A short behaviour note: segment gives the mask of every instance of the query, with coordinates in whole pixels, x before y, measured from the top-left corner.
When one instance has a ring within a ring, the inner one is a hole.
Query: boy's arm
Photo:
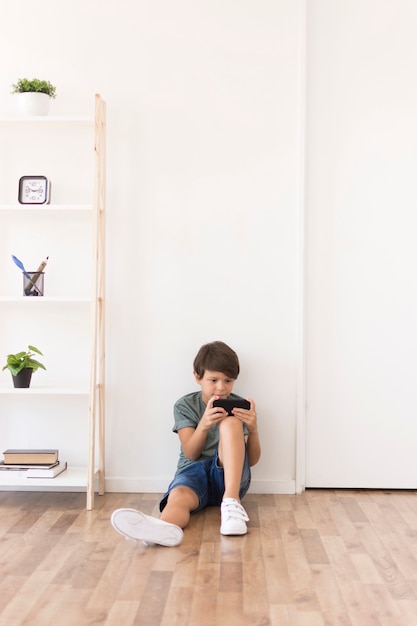
[[[219,407],[212,408],[213,402],[218,396],[213,396],[207,404],[207,407],[196,428],[190,427],[184,427],[178,430],[178,433],[183,451],[186,457],[193,461],[198,460],[202,453],[207,437],[207,433],[215,424],[228,417],[228,413],[223,408]]]
[[[256,410],[255,403],[252,399],[248,398],[247,399],[250,403],[250,409],[248,410],[236,408],[233,412],[235,416],[239,418],[246,426],[248,433],[246,441],[247,443],[247,453],[250,466],[254,465],[259,461],[261,454],[261,449],[258,431]]]
[[[247,440],[247,450],[248,458],[250,466],[255,465],[259,461],[261,454],[261,450],[258,432],[257,430],[249,433]]]
[[[196,429],[189,427],[181,428],[178,433],[183,451],[186,457],[194,462],[200,458],[206,440],[207,432],[200,429],[198,424]]]

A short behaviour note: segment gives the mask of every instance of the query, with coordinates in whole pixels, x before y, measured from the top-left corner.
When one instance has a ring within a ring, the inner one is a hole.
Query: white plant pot
[[[36,116],[47,115],[49,111],[50,101],[50,96],[44,93],[38,92],[25,92],[16,94],[18,111],[20,115],[29,116]]]

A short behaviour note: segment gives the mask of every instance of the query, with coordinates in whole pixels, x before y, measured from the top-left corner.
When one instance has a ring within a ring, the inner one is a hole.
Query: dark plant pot
[[[33,371],[33,368],[23,368],[16,376],[12,375],[13,383],[15,388],[29,388]]]

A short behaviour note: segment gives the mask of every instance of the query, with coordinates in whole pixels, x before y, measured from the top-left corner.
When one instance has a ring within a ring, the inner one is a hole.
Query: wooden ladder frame
[[[87,510],[93,509],[96,480],[98,479],[98,495],[103,495],[105,491],[105,407],[104,399],[105,389],[105,220],[106,198],[106,104],[99,94],[95,94],[94,154],[94,172],[92,278],[91,333],[91,358],[89,404],[88,474],[87,479]],[[98,442],[98,457],[96,466],[95,450]]]

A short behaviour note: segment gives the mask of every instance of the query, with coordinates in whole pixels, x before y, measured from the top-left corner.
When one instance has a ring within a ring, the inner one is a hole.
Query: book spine
[[[4,455],[4,464],[37,464],[41,465],[49,464],[53,463],[59,459],[56,455],[46,457],[39,455],[30,455],[12,456]]]
[[[53,468],[44,470],[40,469],[29,469],[26,474],[26,478],[53,478],[57,476],[67,469],[67,462],[62,462],[57,466]]]

